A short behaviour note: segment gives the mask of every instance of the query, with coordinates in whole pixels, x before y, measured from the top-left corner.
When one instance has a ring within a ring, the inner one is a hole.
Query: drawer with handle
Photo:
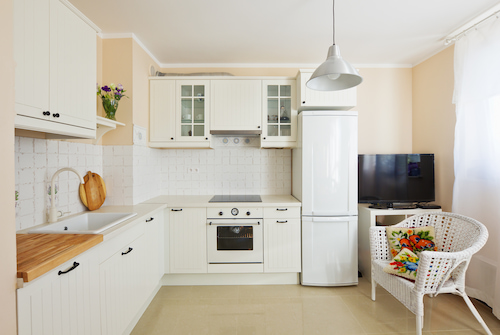
[[[277,207],[272,207],[264,208],[264,218],[300,218],[300,207],[293,207],[279,206],[275,206]]]

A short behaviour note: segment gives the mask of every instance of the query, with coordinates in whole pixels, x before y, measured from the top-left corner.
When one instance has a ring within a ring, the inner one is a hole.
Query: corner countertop
[[[17,236],[18,262],[18,278],[23,278],[24,283],[30,281],[57,267],[65,262],[102,242],[117,236],[126,230],[146,219],[150,213],[169,207],[237,207],[245,203],[245,207],[258,207],[277,206],[300,207],[302,203],[290,195],[261,195],[262,202],[243,202],[208,203],[213,195],[193,195],[177,196],[161,195],[137,205],[123,206],[105,206],[93,212],[109,213],[124,212],[133,212],[137,215],[98,234],[26,234],[29,230],[47,225],[44,224],[18,231]]]

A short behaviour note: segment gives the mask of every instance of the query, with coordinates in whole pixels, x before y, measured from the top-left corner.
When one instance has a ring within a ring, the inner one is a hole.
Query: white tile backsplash
[[[129,146],[106,146],[50,140],[16,137],[15,145],[16,161],[16,189],[19,193],[19,199],[16,204],[16,230],[25,229],[46,222],[46,214],[50,204],[50,196],[48,192],[52,175],[59,169],[65,167],[73,167],[83,176],[89,171],[100,174],[106,183],[107,195],[104,205],[130,205],[139,203],[161,194],[174,195],[249,194],[291,194],[291,149],[261,149],[255,146],[257,139],[251,139],[247,145],[243,138],[237,146],[230,137],[228,144],[218,143],[214,150],[171,150],[153,149],[141,144]],[[56,207],[63,212],[77,213],[86,210],[79,198],[79,183],[75,174],[63,171],[56,182]]]

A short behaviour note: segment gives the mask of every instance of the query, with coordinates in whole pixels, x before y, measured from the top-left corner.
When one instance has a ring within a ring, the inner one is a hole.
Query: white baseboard
[[[276,273],[230,274],[168,274],[164,275],[161,282],[165,286],[174,286],[219,285],[275,285],[296,284],[300,284],[299,273]]]

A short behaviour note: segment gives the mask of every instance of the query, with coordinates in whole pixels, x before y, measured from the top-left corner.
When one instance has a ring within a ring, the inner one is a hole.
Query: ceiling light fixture
[[[324,91],[334,91],[346,89],[359,85],[363,80],[363,79],[355,68],[341,57],[339,48],[335,43],[335,16],[334,9],[335,5],[333,0],[333,44],[329,49],[326,61],[321,64],[314,72],[306,85],[309,89]]]

